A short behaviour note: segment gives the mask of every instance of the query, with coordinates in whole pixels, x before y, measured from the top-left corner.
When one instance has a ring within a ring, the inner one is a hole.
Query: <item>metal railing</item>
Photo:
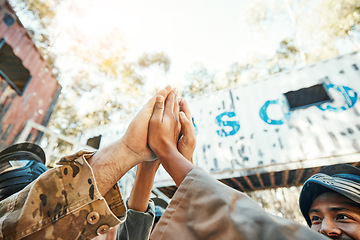
[[[46,155],[46,166],[50,167],[54,167],[56,161],[57,161],[63,156],[72,154],[80,150],[96,151],[97,150],[87,145],[83,144],[64,135],[55,132],[42,125],[35,122],[29,119],[26,123],[24,128],[17,140],[16,143],[24,142],[28,141],[29,137],[31,136],[31,132],[35,130],[43,134],[39,143],[36,143],[42,147]]]

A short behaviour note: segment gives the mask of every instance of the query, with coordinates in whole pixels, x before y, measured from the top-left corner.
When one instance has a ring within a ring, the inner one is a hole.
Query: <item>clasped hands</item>
[[[167,86],[152,97],[142,108],[131,122],[122,138],[101,149],[92,156],[88,161],[92,167],[94,175],[98,183],[99,190],[102,195],[106,193],[121,177],[133,167],[137,165],[146,172],[155,174],[160,162],[173,179],[178,186],[189,171],[193,168],[192,157],[195,147],[195,129],[187,101],[179,98],[176,89]]]
[[[178,97],[176,89],[167,86],[150,99],[139,112],[130,124],[125,134],[122,139],[122,142],[137,159],[139,163],[146,161],[153,161],[159,158],[164,160],[163,156],[167,156],[169,152],[178,151],[187,159],[192,162],[192,155],[195,148],[195,130],[187,101]]]

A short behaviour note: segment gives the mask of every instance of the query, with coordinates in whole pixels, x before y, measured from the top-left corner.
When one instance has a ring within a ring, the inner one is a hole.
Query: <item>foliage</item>
[[[123,35],[118,29],[114,28],[106,32],[95,27],[89,31],[83,31],[83,26],[72,22],[64,21],[64,16],[57,16],[57,12],[61,7],[66,9],[75,16],[86,17],[83,7],[84,2],[61,1],[55,0],[11,0],[11,3],[20,19],[25,25],[43,56],[51,66],[63,89],[54,110],[49,123],[50,128],[69,137],[79,137],[83,130],[115,121],[119,121],[138,108],[138,103],[148,96],[143,92],[146,84],[146,69],[158,68],[165,73],[170,69],[170,58],[163,52],[145,53],[135,61],[127,61],[126,56],[126,49],[123,39]],[[89,4],[94,2],[89,0]],[[95,34],[100,31],[100,35]]]
[[[352,0],[330,0],[322,2],[318,9],[318,14],[323,17],[319,27],[324,28],[331,38],[340,37],[344,37],[348,36],[349,32],[353,31],[356,25],[359,25],[360,21],[360,2]]]
[[[145,77],[141,70],[160,65],[162,70],[165,66],[169,67],[170,61],[168,57],[162,53],[146,53],[137,60],[133,62],[120,62],[119,59],[106,59],[109,67],[105,72],[103,62],[98,65],[98,72],[95,64],[91,74],[84,69],[77,71],[72,79],[71,83],[66,88],[66,92],[63,92],[54,113],[51,117],[51,125],[55,128],[60,128],[62,133],[68,136],[79,136],[84,130],[114,122],[118,122],[124,119],[138,108],[138,103],[147,97],[144,90],[145,82]],[[70,111],[74,111],[75,115],[66,115]],[[68,122],[67,126],[62,123]],[[81,103],[75,105],[75,102]]]
[[[300,57],[300,51],[296,45],[295,44],[294,39],[290,38],[281,41],[277,50],[273,57],[267,61],[269,74],[273,74],[287,70],[288,70],[294,67],[302,64],[302,61]]]
[[[54,6],[60,2],[57,0],[50,0],[52,1],[44,0],[24,0],[22,1],[26,3],[28,9],[37,15],[41,20],[43,24],[46,24],[48,20],[53,18],[55,14],[54,10]]]
[[[47,27],[51,22],[54,15],[54,6],[58,3],[57,0],[48,1],[42,0],[9,0],[9,2],[14,9],[23,24],[28,31],[30,35],[34,41],[42,56],[52,68],[54,73],[57,74],[58,72],[54,63],[55,61],[55,55],[51,51],[51,46],[49,34]]]
[[[67,101],[70,99],[66,99],[65,95],[60,95],[58,101],[58,102],[54,110],[54,115],[53,113],[52,118],[56,117],[55,121],[53,120],[51,125],[53,130],[56,129],[57,132],[66,136],[78,136],[79,132],[82,130],[81,121],[78,114],[76,113],[78,112],[74,106]]]
[[[357,39],[353,38],[354,32],[359,31],[360,13],[360,2],[355,0],[326,0],[310,1],[288,0],[272,0],[268,2],[258,0],[256,1],[250,1],[246,7],[247,23],[250,24],[259,31],[264,31],[273,21],[290,21],[294,27],[294,32],[279,42],[279,46],[271,57],[256,56],[251,58],[246,62],[235,62],[230,65],[224,76],[201,65],[195,66],[187,77],[189,84],[184,91],[190,96],[194,96],[213,91],[245,83],[256,79],[263,78],[276,73],[337,56],[342,51],[338,47],[337,42],[346,38],[350,38],[354,46],[353,50],[360,50],[360,46]]]
[[[188,74],[187,79],[188,79],[190,83],[185,88],[184,92],[190,97],[194,97],[194,96],[203,94],[207,92],[212,92],[217,90],[217,88],[214,83],[215,79],[215,77],[214,73],[210,72],[204,65],[201,64],[194,67],[192,72]]]
[[[170,67],[170,59],[168,55],[166,53],[162,52],[157,52],[152,54],[146,53],[145,53],[139,58],[138,63],[137,63],[139,67],[145,68],[155,64],[159,65],[163,70],[164,72],[168,72]]]

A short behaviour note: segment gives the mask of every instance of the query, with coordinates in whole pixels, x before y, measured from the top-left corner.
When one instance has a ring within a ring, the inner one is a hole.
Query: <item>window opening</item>
[[[290,110],[293,110],[301,108],[306,108],[312,106],[318,106],[326,102],[332,102],[332,98],[330,97],[326,88],[323,84],[319,84],[306,88],[302,88],[298,90],[294,91],[290,91],[284,94],[287,100]]]
[[[3,20],[7,27],[9,27],[14,24],[15,20],[14,19],[10,14],[6,13],[5,12],[3,19]]]
[[[18,95],[22,95],[23,92],[31,78],[29,70],[24,67],[20,58],[17,57],[14,53],[12,47],[5,42],[5,39],[1,38],[0,41],[0,76],[15,90]]]

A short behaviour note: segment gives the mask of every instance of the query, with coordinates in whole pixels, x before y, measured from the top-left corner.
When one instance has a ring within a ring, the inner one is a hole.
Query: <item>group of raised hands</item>
[[[192,156],[196,145],[195,134],[195,128],[192,122],[192,118],[187,101],[178,97],[177,90],[167,86],[152,97],[142,108],[131,122],[122,138],[95,153],[89,161],[92,167],[101,194],[105,194],[123,175],[133,167],[137,165],[137,171],[134,185],[129,201],[129,207],[136,210],[142,211],[146,210],[148,201],[156,171],[161,163],[165,169],[173,179],[178,187],[189,171],[194,167],[192,163]]]
[[[156,172],[161,162],[165,169],[173,179],[178,187],[186,175],[193,167],[192,158],[196,143],[195,136],[195,129],[192,122],[192,118],[187,101],[178,97],[176,89],[172,89],[167,87],[155,95],[144,107],[133,121],[137,125],[135,121],[139,118],[141,122],[146,119],[149,119],[148,123],[147,144],[155,155],[149,158],[145,161],[138,164],[133,189],[130,196],[128,204],[129,208],[139,211],[145,212],[147,209],[152,187]],[[134,149],[132,151],[139,151]]]

